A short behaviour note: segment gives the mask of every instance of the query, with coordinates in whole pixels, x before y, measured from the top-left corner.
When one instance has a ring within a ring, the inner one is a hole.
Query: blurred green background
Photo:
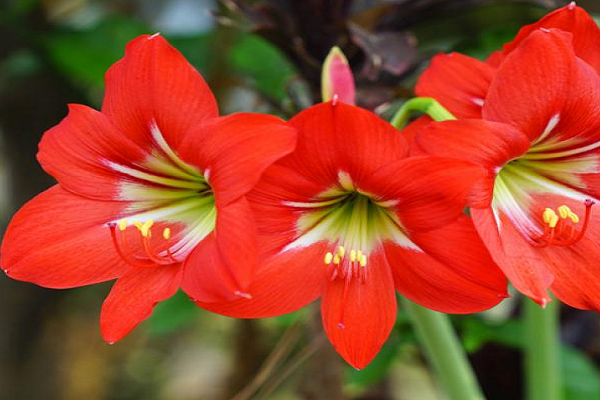
[[[123,54],[125,43],[139,34],[161,32],[203,74],[218,97],[222,114],[243,110],[272,113],[286,118],[318,101],[320,64],[332,45],[340,45],[351,61],[357,80],[359,104],[387,117],[410,95],[416,78],[435,52],[457,50],[482,59],[512,38],[520,26],[534,21],[564,1],[408,0],[149,0],[125,1],[75,0],[0,0],[0,219],[5,227],[15,209],[54,182],[40,168],[34,159],[40,135],[66,115],[66,103],[83,103],[99,108],[102,99],[104,71]],[[300,399],[440,400],[444,399],[420,352],[405,314],[400,309],[396,328],[376,360],[363,371],[352,370],[336,355],[322,334],[317,305],[283,317],[261,320],[235,320],[204,312],[180,293],[157,307],[153,316],[122,341],[110,347],[101,340],[98,325],[99,309],[111,283],[62,291],[44,289],[0,276],[0,399],[5,400],[99,400]],[[453,317],[489,400],[521,400],[521,336],[518,299],[512,298],[495,309],[478,315]],[[564,400],[600,400],[599,364],[600,360],[600,320],[595,313],[562,308],[562,365],[565,383]],[[600,12],[600,3],[593,0],[578,2],[592,12]]]

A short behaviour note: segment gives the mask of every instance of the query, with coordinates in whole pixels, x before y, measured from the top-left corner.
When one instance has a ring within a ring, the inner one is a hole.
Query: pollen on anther
[[[366,255],[363,254],[360,258],[360,266],[362,267],[366,267],[367,263],[367,259]]]
[[[129,222],[125,219],[118,221],[118,227],[120,231],[125,231],[127,227],[128,223]]]
[[[350,260],[351,262],[355,262],[357,259],[357,253],[355,249],[352,249],[350,252]]]
[[[568,206],[564,205],[563,205],[559,207],[558,208],[559,214],[562,219],[564,219],[568,218],[571,211]]]
[[[143,223],[143,224],[136,221],[134,224],[140,231],[141,235],[144,237],[148,237],[150,233],[150,229],[154,223],[154,221],[152,220],[147,220],[147,221]]]
[[[165,240],[169,240],[171,236],[171,229],[169,228],[165,228],[163,231],[163,237]]]
[[[337,254],[336,253],[333,257],[333,263],[337,265],[340,264],[341,260],[341,257]]]
[[[324,262],[326,265],[330,265],[334,257],[334,256],[331,252],[327,252],[324,258]]]
[[[548,224],[550,228],[555,228],[558,222],[558,216],[555,212],[555,211],[550,208],[546,208],[543,213],[542,215],[544,223]]]
[[[343,246],[339,246],[338,249],[337,255],[338,254],[340,258],[343,258],[345,254],[345,248]]]

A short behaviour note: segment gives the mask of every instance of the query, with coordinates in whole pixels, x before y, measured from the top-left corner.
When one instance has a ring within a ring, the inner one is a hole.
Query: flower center
[[[499,211],[506,215],[521,235],[534,247],[569,246],[579,242],[584,236],[589,226],[592,207],[595,203],[586,192],[587,186],[582,176],[586,174],[597,173],[600,167],[597,156],[589,153],[590,145],[577,147],[577,142],[573,139],[562,141],[549,137],[534,143],[529,151],[519,158],[511,161],[500,170],[495,180],[492,206],[498,227],[501,227]],[[581,204],[586,208],[582,223],[580,217],[566,205],[561,205],[555,210],[550,207],[539,205],[547,202],[548,196],[571,200]]]
[[[287,206],[302,214],[297,223],[297,238],[283,250],[301,247],[306,247],[318,242],[325,240],[331,244],[332,250],[324,254],[323,260],[326,266],[330,280],[340,279],[349,280],[356,278],[361,282],[366,282],[369,255],[379,247],[386,239],[405,247],[421,251],[406,235],[394,210],[397,200],[383,200],[372,194],[363,191],[354,184],[347,173],[340,171],[338,182],[335,186],[304,202],[283,202]]]
[[[157,126],[154,124],[150,127],[154,145],[143,162],[122,164],[106,161],[107,165],[122,177],[119,184],[120,194],[118,199],[129,203],[120,219],[108,222],[115,251],[127,264],[137,267],[149,267],[183,262],[196,245],[214,230],[216,218],[215,198],[208,180],[209,170],[202,172],[197,168],[184,162],[168,145]],[[162,228],[162,235],[153,236],[153,228]]]

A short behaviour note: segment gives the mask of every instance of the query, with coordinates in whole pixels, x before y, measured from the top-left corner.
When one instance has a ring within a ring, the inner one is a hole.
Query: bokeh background
[[[40,135],[66,115],[66,103],[83,103],[99,108],[103,92],[103,72],[123,54],[125,43],[139,34],[160,32],[203,73],[218,98],[222,113],[257,111],[288,117],[319,100],[320,65],[332,44],[341,46],[351,62],[357,79],[359,104],[388,118],[411,94],[416,78],[435,52],[456,50],[482,59],[512,38],[521,25],[533,22],[552,9],[567,3],[559,0],[505,1],[465,0],[140,0],[134,1],[66,0],[0,0],[0,233],[18,207],[54,182],[34,160]],[[98,323],[99,309],[112,283],[69,290],[49,290],[0,276],[0,400],[223,400],[227,399],[320,400],[444,400],[421,354],[406,316],[400,309],[395,330],[374,363],[361,372],[346,366],[330,347],[320,328],[318,305],[278,318],[259,320],[235,320],[204,312],[180,293],[157,307],[153,316],[122,341],[111,346],[101,341]],[[517,297],[483,314],[452,317],[489,400],[521,400],[521,327]],[[600,400],[600,320],[596,313],[562,307],[562,366],[565,383],[564,400]],[[600,11],[598,0],[578,1],[592,13]]]

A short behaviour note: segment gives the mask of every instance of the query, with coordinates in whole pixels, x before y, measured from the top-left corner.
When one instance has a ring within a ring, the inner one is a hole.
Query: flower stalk
[[[523,296],[523,315],[525,331],[525,360],[526,386],[526,400],[560,400],[561,386],[559,358],[560,341],[559,334],[559,318],[560,302],[551,300],[544,309],[528,298]]]
[[[426,357],[435,370],[448,398],[452,400],[485,400],[473,370],[467,358],[459,339],[454,331],[447,315],[430,310],[420,306],[401,296],[402,307],[407,311],[416,334],[425,352]]]
[[[457,118],[445,108],[435,99],[426,97],[416,97],[409,100],[403,104],[393,117],[391,121],[391,124],[398,129],[402,129],[408,122],[413,112],[421,112],[430,116],[433,120],[438,121],[453,120]]]

